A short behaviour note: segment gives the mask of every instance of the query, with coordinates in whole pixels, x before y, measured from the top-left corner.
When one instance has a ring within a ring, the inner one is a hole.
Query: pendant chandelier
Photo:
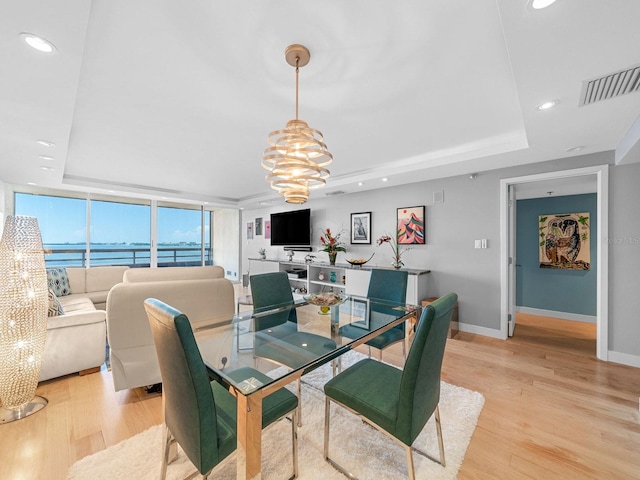
[[[284,129],[274,131],[269,134],[268,141],[269,145],[264,151],[262,166],[270,172],[266,177],[266,181],[285,198],[286,203],[301,204],[307,201],[310,189],[324,187],[331,172],[325,167],[332,163],[333,157],[323,141],[323,134],[318,130],[311,128],[305,121],[298,119],[298,88],[299,68],[307,65],[310,59],[310,51],[302,45],[289,45],[285,51],[285,58],[288,64],[295,67],[296,77],[295,119],[289,121]]]

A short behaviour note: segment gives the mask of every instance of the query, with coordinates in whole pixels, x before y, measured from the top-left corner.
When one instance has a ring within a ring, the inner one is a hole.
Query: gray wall
[[[305,206],[311,208],[315,249],[319,249],[319,237],[323,228],[329,227],[336,230],[349,228],[350,213],[372,211],[372,236],[374,240],[385,233],[392,233],[395,225],[396,207],[426,205],[426,245],[416,247],[404,256],[405,265],[410,268],[430,268],[429,296],[439,296],[454,290],[460,297],[459,321],[474,330],[499,336],[500,322],[500,191],[500,179],[612,163],[613,151],[480,173],[475,180],[461,176],[335,197],[321,197],[322,190],[313,192],[311,199]],[[609,350],[640,359],[640,323],[637,318],[640,307],[639,283],[640,259],[640,216],[637,211],[640,201],[640,190],[637,185],[640,175],[640,163],[612,168],[610,172],[610,200],[609,239],[601,239],[610,242],[609,275]],[[269,247],[263,236],[246,240],[246,222],[258,217],[268,218],[269,212],[298,209],[282,202],[272,208],[242,211],[242,270],[248,272],[248,258],[257,256],[258,248],[266,247],[268,258],[286,258],[282,249]],[[348,246],[348,257],[361,257],[374,252],[373,265],[390,265],[391,252],[386,244],[380,247],[372,246]],[[488,239],[488,249],[474,249],[474,239]],[[444,203],[433,204],[433,192],[444,192]],[[305,254],[297,253],[295,257],[301,259]],[[345,258],[339,254],[338,263]]]
[[[640,357],[640,196],[640,163],[610,169],[609,237],[601,240],[609,243],[609,346],[610,350]]]
[[[525,307],[592,316],[597,316],[597,247],[598,239],[596,234],[597,230],[597,194],[583,194],[529,199],[517,201],[516,254],[516,305]],[[539,253],[539,216],[556,214],[589,212],[590,240],[590,270],[568,270],[540,268]]]

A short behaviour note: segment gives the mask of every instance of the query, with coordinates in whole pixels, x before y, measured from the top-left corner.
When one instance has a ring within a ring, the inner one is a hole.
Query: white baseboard
[[[608,361],[621,364],[640,368],[640,356],[634,355],[618,352],[612,351],[608,351]]]
[[[595,316],[565,312],[547,310],[528,307],[517,306],[515,311],[527,314],[557,318],[582,322],[589,323],[597,323],[597,316]]]
[[[500,330],[492,329],[484,327],[473,325],[466,324],[458,322],[458,330],[461,332],[471,333],[499,339],[505,339]]]
[[[483,327],[461,323],[458,322],[457,327],[460,332],[465,332],[505,340],[500,330],[491,329]],[[608,357],[607,361],[629,366],[640,368],[640,356],[612,351],[607,351]],[[549,315],[545,314],[544,316],[551,316],[559,318],[557,315]]]

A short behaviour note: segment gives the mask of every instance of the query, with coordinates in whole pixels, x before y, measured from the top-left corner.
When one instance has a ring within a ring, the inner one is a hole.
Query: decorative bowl
[[[317,306],[324,307],[328,307],[338,305],[342,303],[347,299],[346,295],[336,292],[322,292],[320,293],[315,293],[304,295],[303,298],[309,303]]]
[[[361,259],[347,259],[346,261],[353,266],[361,266],[365,264],[372,259],[375,254],[374,252],[368,259],[359,258]]]

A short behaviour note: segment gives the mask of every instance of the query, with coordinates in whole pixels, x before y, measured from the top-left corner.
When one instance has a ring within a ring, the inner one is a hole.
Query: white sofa
[[[131,269],[125,272],[122,283],[116,285],[111,289],[107,298],[107,332],[110,349],[110,359],[115,391],[153,385],[161,382],[161,376],[152,336],[143,302],[148,298],[156,298],[178,309],[187,315],[192,323],[214,320],[219,321],[232,320],[235,308],[233,284],[224,277],[224,269],[218,266],[206,266],[204,267],[176,267]]]
[[[123,273],[129,268],[125,266],[100,266],[91,268],[75,267],[66,268],[72,294],[58,297],[64,311],[64,315],[48,317],[47,326],[47,335],[40,376],[41,381],[78,372],[82,373],[95,371],[104,363],[106,352],[106,298],[112,286],[122,281]]]

